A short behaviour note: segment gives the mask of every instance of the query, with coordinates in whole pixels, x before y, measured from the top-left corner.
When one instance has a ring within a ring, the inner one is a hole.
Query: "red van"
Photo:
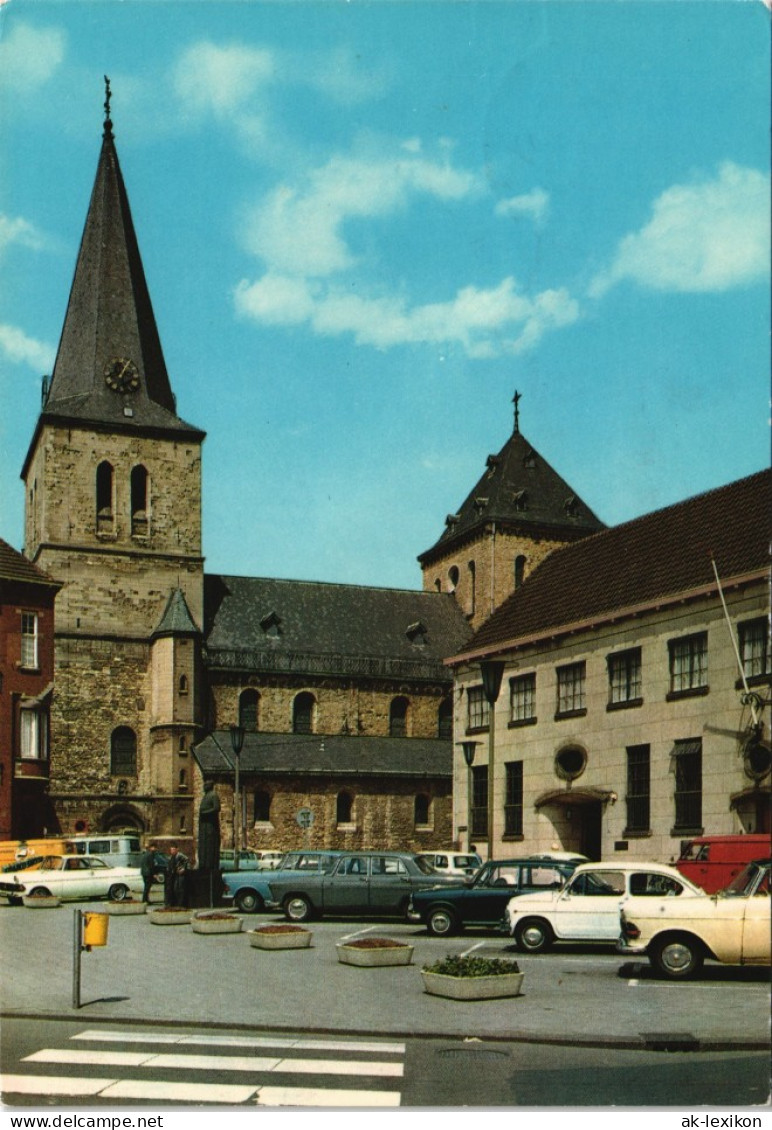
[[[725,888],[738,873],[752,860],[766,858],[770,856],[770,836],[766,834],[742,834],[738,835],[708,835],[694,838],[685,844],[675,865],[682,874],[710,894]]]

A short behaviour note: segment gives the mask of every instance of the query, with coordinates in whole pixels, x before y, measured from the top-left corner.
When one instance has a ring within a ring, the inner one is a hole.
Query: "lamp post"
[[[467,852],[471,851],[472,821],[472,765],[474,760],[476,747],[480,743],[471,740],[467,740],[459,743],[462,747],[464,759],[467,766]]]
[[[488,859],[492,858],[493,854],[494,834],[494,741],[495,719],[495,704],[499,694],[505,665],[503,660],[482,660],[480,664],[484,693],[489,706],[488,778],[487,803],[487,819]]]
[[[245,737],[245,730],[243,726],[233,724],[230,728],[231,743],[234,755],[235,765],[234,808],[234,864],[238,869],[238,855],[240,848],[241,816],[240,769],[240,757]]]

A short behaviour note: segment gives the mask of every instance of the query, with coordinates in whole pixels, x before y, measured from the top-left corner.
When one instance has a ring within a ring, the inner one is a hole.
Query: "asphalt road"
[[[430,1039],[376,1040],[311,1037],[307,1034],[267,1033],[251,1036],[242,1031],[113,1024],[21,1019],[4,1021],[0,1045],[4,1108],[84,1107],[178,1109],[215,1106],[244,1110],[262,1106],[415,1108],[510,1107],[579,1109],[616,1106],[698,1108],[708,1106],[763,1107],[769,1100],[769,1061],[766,1053],[664,1053],[536,1045],[503,1041]]]

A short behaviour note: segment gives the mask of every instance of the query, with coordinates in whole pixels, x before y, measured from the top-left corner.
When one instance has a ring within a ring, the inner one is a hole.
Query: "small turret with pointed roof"
[[[463,601],[475,622],[480,622],[521,579],[548,551],[606,528],[602,522],[572,488],[537,451],[520,431],[520,391],[514,394],[514,430],[499,453],[488,455],[484,472],[458,510],[446,517],[445,528],[436,542],[418,558],[423,571],[425,589],[447,589],[462,599],[465,573],[470,575]],[[470,591],[476,587],[481,592],[497,592],[495,598],[480,602]],[[518,574],[514,562],[520,558],[523,564]]]
[[[40,422],[86,424],[105,427],[112,431],[177,434],[203,439],[204,434],[178,417],[142,263],[128,199],[117,155],[110,111],[111,89],[106,76],[105,115],[101,150],[53,373],[44,393]]]

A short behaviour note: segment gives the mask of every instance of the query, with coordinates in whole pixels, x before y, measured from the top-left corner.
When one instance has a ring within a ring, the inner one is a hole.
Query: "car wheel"
[[[49,889],[44,887],[34,887],[29,893],[33,896],[50,896],[51,893]]]
[[[124,884],[114,884],[109,888],[108,895],[108,899],[112,901],[123,901],[129,893],[129,888]]]
[[[291,895],[286,898],[283,904],[283,908],[286,918],[293,922],[304,922],[311,918],[313,912],[313,908],[309,899],[303,895]]]
[[[443,908],[436,908],[430,912],[427,924],[429,932],[433,935],[441,937],[455,934],[458,930],[458,921],[456,915],[450,910]]]
[[[544,952],[550,948],[554,939],[554,935],[548,923],[539,919],[527,919],[517,924],[515,929],[514,936],[519,949],[529,953],[537,953]]]
[[[659,974],[669,979],[686,980],[697,974],[703,966],[705,954],[701,944],[695,939],[683,934],[671,934],[654,941],[649,950],[650,961]]]
[[[247,889],[238,891],[234,898],[235,904],[239,911],[246,913],[255,913],[264,909],[264,902],[261,896],[257,892]]]

